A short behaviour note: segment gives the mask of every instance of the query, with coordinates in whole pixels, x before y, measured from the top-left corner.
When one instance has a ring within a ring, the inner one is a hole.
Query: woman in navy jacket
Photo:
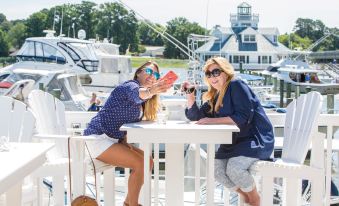
[[[188,119],[195,121],[199,124],[236,124],[241,131],[233,134],[232,144],[222,144],[216,152],[215,169],[215,176],[216,180],[228,188],[237,192],[243,196],[245,201],[251,205],[260,206],[260,198],[255,186],[253,178],[248,171],[249,167],[256,161],[269,159],[274,147],[274,141],[273,128],[258,99],[251,89],[242,81],[234,78],[234,70],[231,64],[225,58],[219,57],[208,59],[204,67],[205,81],[208,86],[208,91],[203,95],[204,104],[199,108],[196,103],[194,93],[187,94],[188,106],[185,112]]]

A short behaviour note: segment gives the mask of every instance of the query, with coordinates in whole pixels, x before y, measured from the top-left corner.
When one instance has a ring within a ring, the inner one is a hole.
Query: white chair
[[[65,115],[65,107],[62,102],[48,93],[38,90],[34,90],[29,94],[28,101],[37,119],[37,128],[38,134],[34,136],[43,139],[53,139],[56,144],[54,152],[50,154],[50,170],[39,171],[40,176],[47,176],[47,174],[54,174],[53,185],[55,185],[57,193],[57,202],[61,204],[61,199],[63,205],[64,193],[64,177],[68,175],[68,170],[67,139],[71,136],[67,134]],[[73,142],[71,151],[72,165],[73,195],[76,196],[84,194],[85,190],[85,178],[86,164],[84,164],[85,155],[84,144],[85,140],[90,140],[94,138],[82,136],[75,137],[71,137]],[[103,172],[105,180],[104,185],[104,197],[105,205],[115,205],[114,186],[114,174],[115,168],[94,159],[97,173],[97,179],[100,180],[100,174]],[[98,191],[99,195],[101,186],[97,185]],[[96,181],[99,185],[101,181]],[[98,201],[100,201],[100,197],[97,197]]]
[[[35,119],[32,113],[23,102],[14,99],[10,97],[2,96],[0,98],[0,112],[1,116],[0,121],[0,137],[4,136],[9,138],[9,142],[31,142],[34,130],[35,124]],[[32,184],[25,180],[25,184],[23,186],[23,191],[22,204],[30,203],[34,202],[37,198],[34,192],[35,191]],[[7,200],[7,205],[11,205],[11,200]]]
[[[298,206],[302,204],[301,199],[301,180],[306,179],[310,181],[312,190],[311,205],[314,206],[323,205],[324,195],[323,193],[325,180],[324,165],[324,142],[325,134],[318,133],[318,118],[322,104],[322,96],[317,92],[311,92],[301,96],[289,104],[287,108],[284,130],[284,141],[281,159],[274,162],[264,161],[259,161],[251,167],[251,172],[262,177],[261,190],[261,205],[266,206],[273,205],[273,178],[277,177],[284,178],[284,186],[283,205],[294,205]],[[310,165],[305,165],[304,162],[308,151],[310,147],[312,141],[311,158]]]

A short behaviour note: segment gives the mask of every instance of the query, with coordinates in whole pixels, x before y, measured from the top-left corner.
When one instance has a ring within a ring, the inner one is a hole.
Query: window
[[[262,56],[262,62],[263,64],[267,64],[268,62],[268,56]]]
[[[249,56],[247,56],[247,61],[246,61],[248,65],[249,63]]]
[[[239,63],[239,56],[233,56],[233,63]]]
[[[277,36],[275,34],[273,37],[273,42],[276,43],[277,41]]]
[[[258,56],[258,64],[262,63],[261,62],[261,56]]]
[[[45,59],[47,62],[58,63],[64,64],[66,61],[65,59],[59,51],[55,48],[49,45],[45,44],[43,44],[43,48],[44,54]]]
[[[269,56],[269,64],[273,63],[272,62],[272,58],[273,57]]]
[[[245,63],[245,56],[240,56],[240,62]]]
[[[229,58],[229,63],[232,63],[232,55],[230,55]]]
[[[244,35],[244,42],[255,42],[256,40],[255,39],[255,35]]]

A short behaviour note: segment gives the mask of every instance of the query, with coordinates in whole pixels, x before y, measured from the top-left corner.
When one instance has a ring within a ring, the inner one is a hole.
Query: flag
[[[58,23],[60,19],[60,16],[58,15],[54,15],[54,22]]]

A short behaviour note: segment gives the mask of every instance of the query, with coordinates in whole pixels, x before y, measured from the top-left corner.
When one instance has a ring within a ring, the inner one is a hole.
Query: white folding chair
[[[284,140],[281,159],[274,162],[264,161],[259,161],[251,167],[251,172],[262,177],[261,190],[261,205],[266,206],[273,205],[273,178],[277,177],[284,178],[283,205],[301,205],[301,180],[306,179],[310,181],[312,190],[311,205],[317,206],[323,204],[325,175],[324,170],[324,142],[325,134],[318,132],[318,118],[322,104],[322,96],[317,92],[311,92],[301,96],[289,104],[287,108],[284,130]],[[310,165],[305,165],[304,162],[308,151],[310,147],[312,141],[311,158]]]
[[[67,134],[65,115],[65,107],[62,102],[48,93],[40,90],[33,90],[29,95],[28,102],[33,111],[36,116],[37,122],[37,129],[38,133],[34,136],[41,139],[52,139],[56,144],[55,149],[49,156],[50,170],[40,171],[40,176],[46,176],[50,172],[54,174],[53,183],[54,187],[56,187],[56,199],[58,205],[63,205],[64,195],[64,177],[68,175],[68,168],[67,139],[71,136]],[[84,164],[85,156],[85,151],[84,144],[85,140],[93,140],[93,138],[82,136],[75,137],[72,137],[72,158],[72,167],[77,169],[72,169],[73,189],[73,195],[78,196],[84,194],[85,188],[86,168],[92,169],[92,167],[87,167],[87,164]],[[114,186],[114,174],[115,168],[94,159],[98,180],[100,179],[100,175],[103,171],[105,180],[104,185],[104,197],[105,205],[115,205]],[[101,186],[97,185],[99,196],[100,196],[100,190]],[[97,197],[97,200],[100,201],[100,197]],[[57,165],[60,169],[55,169]],[[100,181],[96,182],[100,185]]]
[[[10,97],[4,96],[0,96],[0,112],[1,116],[0,121],[0,137],[4,136],[8,138],[10,142],[32,142],[32,136],[34,131],[35,123],[35,119],[32,113],[23,102],[14,99]],[[25,181],[22,190],[23,197],[22,198],[22,204],[31,203],[37,201],[37,196],[35,192],[35,188],[33,186],[29,181]],[[11,205],[11,200],[7,200],[7,205]]]

